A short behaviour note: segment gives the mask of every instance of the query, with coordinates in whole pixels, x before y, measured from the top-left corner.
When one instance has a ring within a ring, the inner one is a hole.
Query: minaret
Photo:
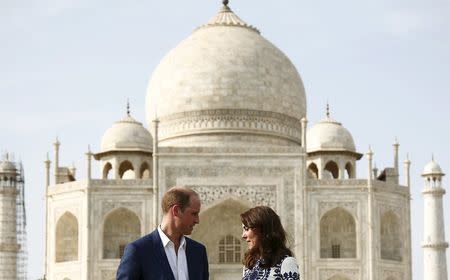
[[[7,155],[6,158],[3,162],[0,162],[0,279],[5,280],[17,280],[17,264],[19,249],[20,248],[17,239],[17,216],[16,201],[18,193],[17,180],[18,172],[14,164],[9,159]]]
[[[399,182],[399,147],[400,145],[396,137],[393,145],[394,155],[394,163],[395,177],[395,181],[397,185]]]
[[[374,209],[373,203],[374,199],[373,182],[373,157],[374,153],[369,145],[369,151],[366,153],[368,162],[368,171],[367,186],[368,192],[367,202],[368,236],[368,241],[367,239],[368,245],[368,280],[374,280],[376,279],[375,275],[376,271],[375,267],[374,232],[375,228],[374,227],[374,212],[373,207]]]
[[[60,143],[57,137],[56,140],[54,144],[55,153],[54,166],[55,164],[54,175],[55,179],[54,180],[54,184],[59,184],[59,149],[61,144]]]
[[[445,194],[445,190],[442,186],[442,177],[445,175],[438,164],[433,160],[425,166],[422,176],[425,180],[425,186],[422,192],[424,199],[424,241],[422,246],[424,255],[424,280],[447,280],[448,278],[447,272],[446,251],[448,244],[445,240],[443,204],[443,195]]]

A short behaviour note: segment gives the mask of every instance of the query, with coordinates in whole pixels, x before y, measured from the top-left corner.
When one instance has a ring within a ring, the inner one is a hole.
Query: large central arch
[[[240,214],[249,209],[249,206],[244,204],[236,199],[229,198],[212,206],[200,214],[200,224],[196,226],[192,234],[192,237],[197,240],[202,240],[202,243],[206,246],[210,265],[211,264],[230,263],[240,263],[241,260],[235,260],[240,259],[236,257],[238,251],[236,247],[240,248],[241,257],[247,246],[242,241],[242,225],[240,219]],[[228,257],[227,259],[226,254],[234,254],[234,258]],[[232,251],[230,244],[233,243],[234,247]],[[228,250],[223,248],[231,248]],[[224,252],[226,256],[222,256]]]

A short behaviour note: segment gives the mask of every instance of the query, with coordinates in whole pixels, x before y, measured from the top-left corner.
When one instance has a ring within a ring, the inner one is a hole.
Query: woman
[[[241,219],[243,226],[243,231],[242,238],[248,243],[248,249],[245,254],[243,260],[244,268],[242,280],[299,280],[300,278],[296,259],[292,257],[292,251],[286,247],[286,233],[281,224],[280,218],[270,207],[262,206],[257,206],[241,214]]]

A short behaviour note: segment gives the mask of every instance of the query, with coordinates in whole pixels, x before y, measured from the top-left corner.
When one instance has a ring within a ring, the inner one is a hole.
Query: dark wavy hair
[[[287,240],[286,233],[282,225],[279,216],[270,207],[264,206],[258,206],[248,210],[240,215],[242,222],[244,226],[252,229],[258,237],[260,241],[260,244],[258,248],[253,248],[246,251],[243,260],[244,267],[252,268],[258,259],[262,258],[261,267],[266,268],[273,267],[278,263],[286,256],[293,256],[292,251],[286,246]]]

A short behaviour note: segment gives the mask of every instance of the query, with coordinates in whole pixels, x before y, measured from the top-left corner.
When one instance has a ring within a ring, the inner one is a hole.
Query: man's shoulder
[[[151,246],[158,240],[158,234],[156,230],[146,235],[128,244],[136,248],[140,248],[144,247]]]
[[[186,242],[188,243],[186,243],[187,245],[195,248],[199,248],[206,249],[204,245],[201,243],[190,238],[185,236]]]

